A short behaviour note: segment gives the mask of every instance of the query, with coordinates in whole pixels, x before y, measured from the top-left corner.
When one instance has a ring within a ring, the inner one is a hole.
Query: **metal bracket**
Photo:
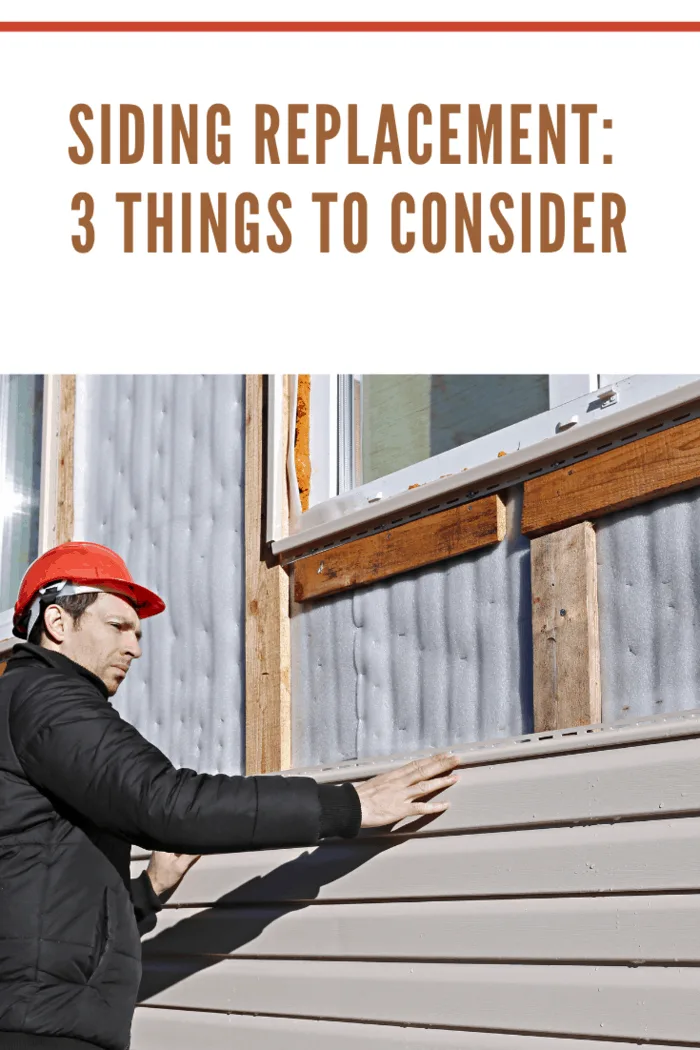
[[[605,408],[618,403],[619,397],[619,393],[615,385],[610,386],[598,391],[597,398],[601,404],[601,407]]]

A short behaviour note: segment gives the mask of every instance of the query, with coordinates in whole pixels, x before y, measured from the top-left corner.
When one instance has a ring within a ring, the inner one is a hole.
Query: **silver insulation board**
[[[136,580],[160,592],[167,604],[166,613],[144,622],[143,654],[114,698],[118,710],[177,764],[212,772],[239,772],[243,765],[244,615],[243,481],[244,477],[244,388],[242,376],[79,376],[76,418],[76,538],[107,544],[123,556]]]
[[[597,523],[599,607],[601,641],[602,718],[607,721],[687,710],[700,707],[700,488],[605,517]]]
[[[293,725],[293,764],[304,766],[522,734],[532,730],[532,691],[529,544],[520,534],[520,499],[517,490],[508,494],[508,536],[499,546],[453,559],[391,580],[295,608],[292,624]]]

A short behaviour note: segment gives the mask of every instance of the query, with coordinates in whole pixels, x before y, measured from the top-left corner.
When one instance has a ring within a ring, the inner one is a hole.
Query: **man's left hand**
[[[156,851],[152,853],[147,869],[147,873],[156,895],[160,897],[166,894],[172,894],[193,864],[199,859],[199,855],[190,855]]]

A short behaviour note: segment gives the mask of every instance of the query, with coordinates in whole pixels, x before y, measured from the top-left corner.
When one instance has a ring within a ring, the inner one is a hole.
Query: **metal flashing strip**
[[[599,418],[585,426],[585,434],[575,428],[469,470],[444,477],[390,497],[380,503],[355,509],[338,518],[301,531],[271,545],[274,553],[287,563],[396,526],[482,497],[601,453],[645,436],[700,417],[700,381],[695,381],[648,400]]]
[[[394,769],[410,761],[449,751],[459,756],[461,766],[475,766],[545,757],[551,755],[659,742],[700,736],[700,709],[671,715],[657,716],[609,724],[603,723],[500,740],[495,740],[443,748],[434,748],[403,755],[394,755],[361,762],[348,761],[331,766],[285,770],[283,775],[310,776],[320,782],[331,782],[366,779]]]

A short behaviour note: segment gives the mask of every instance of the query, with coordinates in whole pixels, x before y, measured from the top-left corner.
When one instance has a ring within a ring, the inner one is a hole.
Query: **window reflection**
[[[26,569],[38,555],[42,427],[44,383],[42,375],[0,375],[0,510],[2,525],[0,532],[0,611],[10,609],[14,603],[21,579]]]

